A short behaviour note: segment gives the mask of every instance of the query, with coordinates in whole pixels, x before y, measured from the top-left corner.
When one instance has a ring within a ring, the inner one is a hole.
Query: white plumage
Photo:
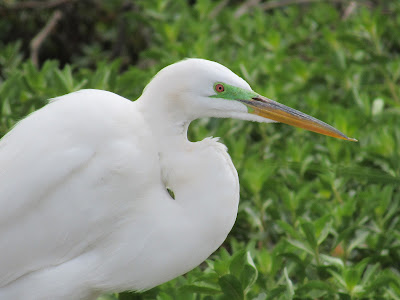
[[[201,263],[223,242],[233,225],[236,217],[239,197],[239,185],[237,173],[224,146],[212,138],[193,143],[187,140],[186,135],[190,121],[200,117],[232,117],[248,120],[270,122],[260,111],[268,111],[269,107],[260,107],[266,100],[252,91],[248,84],[226,68],[214,62],[197,59],[189,59],[167,67],[158,73],[138,100],[133,102],[110,92],[97,90],[82,90],[55,99],[17,124],[0,142],[0,299],[93,299],[105,292],[148,289],[184,273]],[[319,127],[338,137],[349,139],[318,120]],[[224,92],[218,91],[215,84],[223,84]],[[168,194],[167,187],[174,191],[175,200]],[[303,122],[316,123],[314,118]]]

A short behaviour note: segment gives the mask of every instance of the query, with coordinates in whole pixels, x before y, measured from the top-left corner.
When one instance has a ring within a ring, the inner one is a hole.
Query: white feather
[[[148,289],[188,271],[202,262],[223,242],[233,225],[236,216],[239,197],[239,185],[236,171],[224,146],[210,138],[193,144],[186,139],[186,131],[193,115],[183,118],[190,104],[183,104],[185,100],[200,107],[203,95],[197,95],[192,88],[193,97],[186,99],[187,94],[172,93],[174,84],[164,84],[164,99],[153,97],[162,92],[158,83],[157,94],[150,86],[138,101],[132,102],[113,93],[96,90],[84,90],[57,98],[40,110],[20,122],[0,143],[0,299],[92,299],[104,292]],[[214,80],[229,80],[243,85],[244,81],[223,67],[208,71],[209,64],[215,67],[215,63],[198,60],[188,60],[183,71],[177,71],[175,82],[185,84],[188,71],[200,64]],[[208,86],[209,79],[204,83],[198,81],[198,91]],[[176,199],[172,199],[166,190],[167,185],[174,191]],[[200,70],[198,79],[206,77]],[[189,84],[195,83],[193,77]]]

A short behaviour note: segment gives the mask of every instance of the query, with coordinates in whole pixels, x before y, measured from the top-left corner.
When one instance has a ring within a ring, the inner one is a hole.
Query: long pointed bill
[[[258,95],[249,100],[240,100],[253,110],[251,113],[279,122],[285,123],[294,126],[325,135],[350,141],[357,141],[356,139],[350,138],[345,135],[341,132],[333,127],[315,118],[301,112],[279,103],[262,96]]]

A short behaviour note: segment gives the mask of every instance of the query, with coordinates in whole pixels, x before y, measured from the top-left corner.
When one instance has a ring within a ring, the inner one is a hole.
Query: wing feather
[[[0,287],[5,285],[30,272],[62,263],[81,254],[110,231],[117,215],[122,213],[124,206],[116,208],[118,203],[113,203],[113,194],[120,193],[118,199],[122,202],[134,197],[135,183],[128,185],[127,169],[131,170],[145,157],[141,149],[137,146],[139,142],[133,133],[138,126],[142,131],[145,126],[130,101],[110,92],[90,90],[71,94],[61,97],[23,120],[8,134],[0,142]]]

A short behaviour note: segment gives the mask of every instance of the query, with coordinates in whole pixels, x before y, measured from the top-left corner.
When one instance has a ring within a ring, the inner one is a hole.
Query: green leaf
[[[326,291],[330,293],[332,293],[336,291],[334,287],[333,289],[333,286],[327,282],[320,280],[312,280],[302,285],[297,291],[296,289],[296,293],[303,292],[307,292],[311,290],[321,290]]]
[[[282,285],[279,286],[271,290],[267,293],[267,298],[268,300],[277,299],[281,299],[282,295],[284,294],[286,290],[286,286]]]
[[[328,271],[334,278],[341,287],[347,289],[347,284],[343,277],[342,276],[342,275],[337,272],[333,270],[329,270],[328,268]]]
[[[314,249],[311,248],[308,243],[304,243],[304,242],[292,239],[287,239],[288,242],[295,247],[300,249],[314,256],[315,254]]]
[[[330,215],[325,215],[317,220],[314,224],[315,233],[318,238],[317,237],[317,242],[318,246],[325,241],[328,235],[333,232],[332,221],[332,216]]]
[[[279,227],[281,227],[283,231],[284,231],[289,235],[294,238],[299,239],[300,237],[299,233],[289,224],[288,223],[281,220],[277,220],[276,223]]]
[[[119,299],[117,295],[113,294],[108,294],[110,295],[103,295],[96,299],[99,300],[117,300]]]
[[[249,251],[242,250],[236,253],[233,258],[230,265],[230,273],[241,280],[242,286],[245,290],[251,287],[255,282],[258,276],[258,272],[253,260],[251,256]]]
[[[295,293],[292,281],[291,280],[288,275],[286,266],[284,269],[284,277],[286,281],[286,293],[291,300]]]
[[[301,224],[301,227],[306,237],[306,239],[311,249],[315,250],[317,247],[317,242],[315,234],[314,226],[311,222],[305,221],[304,220]]]
[[[258,271],[251,256],[250,257],[250,252],[246,251],[246,263],[242,272],[240,276],[241,281],[243,286],[246,290],[250,288],[256,281],[258,276]]]
[[[219,294],[221,293],[221,289],[218,285],[216,286],[212,284],[203,282],[197,282],[193,284],[184,285],[181,289],[183,291],[193,293],[197,293],[209,295],[214,295]]]
[[[229,274],[222,276],[219,280],[219,284],[221,288],[222,292],[223,292],[227,299],[238,300],[243,300],[244,298],[244,292],[242,286],[240,282],[235,276]]]
[[[240,275],[243,269],[244,265],[247,261],[247,256],[246,258],[247,252],[246,250],[242,250],[238,252],[232,257],[232,260],[229,267],[230,273],[238,278]]]
[[[327,266],[333,266],[340,270],[342,270],[344,267],[343,261],[339,258],[323,254],[320,254],[319,256],[323,264]]]
[[[353,289],[358,283],[360,279],[359,277],[359,273],[354,268],[344,269],[344,274],[343,278],[346,283],[347,289],[350,291],[354,290]]]

